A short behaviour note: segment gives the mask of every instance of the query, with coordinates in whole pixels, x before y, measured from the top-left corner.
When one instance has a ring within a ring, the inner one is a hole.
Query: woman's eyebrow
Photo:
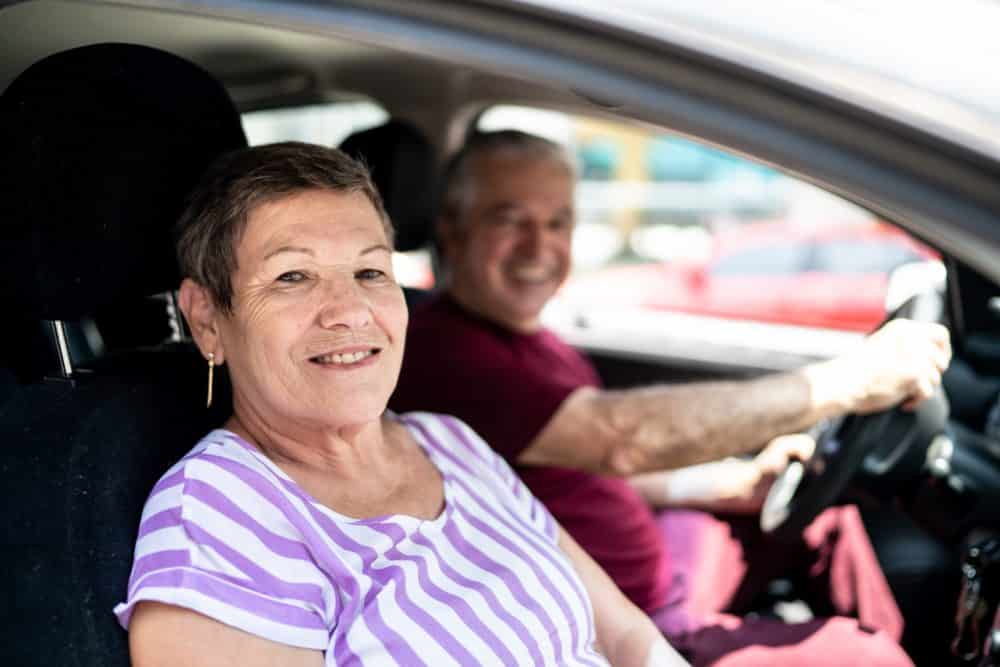
[[[364,255],[381,250],[390,254],[392,253],[391,248],[384,244],[377,244],[364,249],[359,254],[363,256]]]
[[[281,246],[267,253],[263,259],[265,261],[279,254],[289,252],[298,253],[302,253],[314,256],[315,254],[313,250],[309,248],[296,246],[284,245],[286,246]]]

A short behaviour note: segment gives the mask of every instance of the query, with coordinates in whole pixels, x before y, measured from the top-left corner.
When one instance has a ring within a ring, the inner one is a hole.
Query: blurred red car
[[[873,221],[869,223],[831,224],[807,226],[785,222],[750,223],[715,235],[711,257],[700,263],[669,262],[610,267],[569,279],[562,292],[569,304],[624,306],[622,294],[628,294],[629,305],[644,309],[665,310],[729,318],[856,331],[870,331],[884,319],[891,274],[904,265],[938,261],[936,252],[888,224]]]

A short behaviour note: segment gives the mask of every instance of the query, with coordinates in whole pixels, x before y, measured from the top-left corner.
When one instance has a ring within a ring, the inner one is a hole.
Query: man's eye
[[[290,283],[297,283],[306,279],[306,275],[300,271],[288,271],[278,276],[276,280],[279,282]]]

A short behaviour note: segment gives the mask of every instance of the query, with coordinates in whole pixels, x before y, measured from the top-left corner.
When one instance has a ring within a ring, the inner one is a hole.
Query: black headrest
[[[423,134],[413,126],[403,121],[391,120],[383,125],[350,135],[339,147],[354,158],[361,158],[368,166],[376,186],[382,197],[396,232],[396,249],[403,251],[416,249],[426,245],[432,230],[437,182],[435,157],[433,147]]]
[[[188,193],[211,161],[221,153],[247,145],[240,119],[224,88],[203,70],[172,54],[142,46],[123,44],[102,44],[69,50],[40,60],[19,76],[0,97],[0,179],[7,194],[0,199],[0,304],[27,318],[72,320],[128,297],[147,295],[175,288],[178,280],[171,231]]]

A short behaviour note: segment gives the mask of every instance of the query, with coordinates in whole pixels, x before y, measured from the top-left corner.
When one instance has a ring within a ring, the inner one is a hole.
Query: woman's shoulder
[[[262,455],[229,431],[219,430],[209,433],[160,479],[147,501],[140,524],[126,601],[114,609],[122,625],[127,628],[136,603],[147,600],[183,607],[273,641],[324,650],[329,641],[328,622],[334,616],[338,603],[302,532],[302,513],[282,485],[284,479],[269,469]]]
[[[505,466],[501,457],[466,423],[456,416],[439,413],[416,411],[396,415],[397,419],[407,427],[426,449],[453,463],[455,467],[468,471],[471,465],[478,464],[494,472],[504,472]]]
[[[408,427],[411,431],[415,431],[421,435],[426,444],[433,446],[445,446],[451,448],[457,445],[476,450],[491,452],[490,448],[470,426],[458,417],[448,414],[425,411],[413,411],[393,415],[396,419]]]
[[[167,496],[173,499],[171,504],[186,505],[192,502],[209,506],[229,501],[238,505],[258,505],[281,494],[282,481],[280,472],[272,466],[268,466],[262,455],[235,434],[225,429],[215,429],[207,434],[182,458],[163,475],[152,489],[147,504],[157,504],[153,501],[160,496]]]
[[[230,467],[237,464],[254,468],[260,468],[262,463],[255,454],[254,448],[234,433],[224,428],[218,428],[211,431],[201,438],[192,448],[162,476],[165,478],[197,468],[212,464],[223,467]]]

